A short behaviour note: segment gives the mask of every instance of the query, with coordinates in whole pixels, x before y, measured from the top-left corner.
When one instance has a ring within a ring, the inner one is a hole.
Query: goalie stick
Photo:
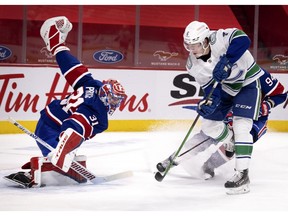
[[[71,165],[71,169],[78,173],[80,175],[94,184],[99,184],[124,178],[129,177],[133,175],[132,171],[127,171],[119,173],[112,175],[101,177],[99,177],[94,174],[85,167],[83,166],[78,162],[74,160],[73,161]],[[37,141],[42,145],[51,151],[54,149],[50,146],[50,145],[33,133],[31,132],[15,120],[9,116],[8,121],[9,121],[14,125],[31,137]]]
[[[286,99],[286,101],[284,105],[283,106],[284,110],[285,109],[288,103],[288,99]],[[287,94],[288,92],[288,91],[286,92]]]
[[[156,172],[155,177],[156,180],[160,182],[164,179],[167,174],[172,166],[174,161],[177,157],[189,136],[196,124],[200,116],[198,113],[194,121],[188,131],[184,139],[170,162],[163,175],[159,172]],[[207,97],[205,101],[205,103],[207,103],[211,96],[218,84],[218,83],[219,82],[215,81],[212,88]]]

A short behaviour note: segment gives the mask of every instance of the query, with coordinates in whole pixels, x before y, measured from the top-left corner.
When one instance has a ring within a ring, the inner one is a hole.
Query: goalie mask
[[[124,98],[126,96],[124,87],[122,86],[118,80],[108,79],[107,81],[103,81],[103,85],[99,90],[99,96],[100,100],[104,103],[104,105],[109,107],[109,112],[108,110],[109,115],[112,115],[116,109],[120,106],[120,104]]]
[[[206,38],[209,38],[210,32],[210,30],[206,23],[203,22],[193,21],[186,27],[183,35],[184,41],[184,45],[185,49],[189,52],[193,52],[193,54],[197,57],[199,57],[203,55],[208,47],[208,44],[206,44],[206,48],[204,42]]]

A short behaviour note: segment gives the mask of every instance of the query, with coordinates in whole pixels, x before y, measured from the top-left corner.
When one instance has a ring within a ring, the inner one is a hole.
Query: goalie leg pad
[[[22,169],[31,169],[30,173],[31,175],[31,182],[34,182],[30,185],[33,187],[40,187],[49,184],[53,185],[54,184],[61,184],[61,182],[66,182],[64,178],[68,177],[79,183],[86,183],[87,179],[83,177],[79,174],[70,168],[67,173],[63,172],[62,170],[55,166],[49,161],[47,157],[32,157],[28,163],[22,166]],[[75,160],[85,167],[86,167],[86,161],[87,157],[83,155],[75,156]],[[61,175],[52,174],[55,173],[55,172],[59,174]]]
[[[41,185],[41,173],[42,167],[44,160],[47,161],[47,158],[39,157],[33,157],[30,159],[31,173],[32,179],[34,183],[33,186],[34,187],[40,187]]]
[[[69,128],[63,132],[61,136],[57,146],[54,151],[51,152],[52,157],[51,158],[51,163],[59,168],[65,172],[67,172],[68,171],[75,156],[77,149],[81,144],[84,140],[84,138],[78,133],[74,130],[70,128]]]
[[[8,181],[24,188],[31,188],[31,187],[35,188],[42,187],[46,185],[57,185],[57,186],[61,185],[74,184],[75,182],[80,183],[86,183],[87,179],[75,171],[70,168],[67,173],[63,172],[62,170],[55,166],[49,161],[47,157],[32,157],[29,162],[23,165],[21,168],[29,171],[24,172],[22,171],[5,176],[3,178]],[[75,157],[75,160],[86,168],[86,156],[80,155]]]
[[[66,176],[70,178],[79,183],[86,183],[87,179],[83,177],[79,174],[70,168],[67,173],[62,171],[62,170],[55,166],[49,161],[47,157],[43,158],[44,157],[33,157],[35,158],[31,158],[31,163],[30,161],[31,167],[31,174],[33,179],[34,177],[34,182],[33,187],[38,187],[43,186],[44,181],[44,185],[49,184],[49,180],[53,185],[53,182],[58,182],[59,184],[66,181],[62,177]],[[86,161],[87,157],[83,155],[75,156],[75,160],[85,167],[86,167]],[[53,181],[52,183],[51,181],[51,177],[48,175],[52,176],[52,172],[55,172],[61,174],[56,178],[54,174]]]

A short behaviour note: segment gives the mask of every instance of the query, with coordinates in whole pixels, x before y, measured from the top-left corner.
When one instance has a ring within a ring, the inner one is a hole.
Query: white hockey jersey
[[[213,70],[220,59],[220,55],[221,56],[226,53],[230,44],[232,40],[240,36],[246,35],[245,33],[235,28],[231,28],[227,29],[220,29],[216,31],[211,31],[210,38],[211,57],[205,62],[201,59],[197,59],[191,52],[187,61],[186,68],[189,74],[194,77],[197,83],[204,89],[213,82]],[[257,79],[265,73],[255,62],[253,57],[247,49],[244,53],[233,65],[230,76],[222,82],[222,89],[230,95],[235,96],[240,91],[242,87],[247,85],[251,83]]]

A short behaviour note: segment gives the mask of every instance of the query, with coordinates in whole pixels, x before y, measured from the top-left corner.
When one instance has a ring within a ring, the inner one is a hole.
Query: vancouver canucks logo
[[[210,35],[209,40],[211,45],[215,44],[216,42],[216,32],[214,32]]]

